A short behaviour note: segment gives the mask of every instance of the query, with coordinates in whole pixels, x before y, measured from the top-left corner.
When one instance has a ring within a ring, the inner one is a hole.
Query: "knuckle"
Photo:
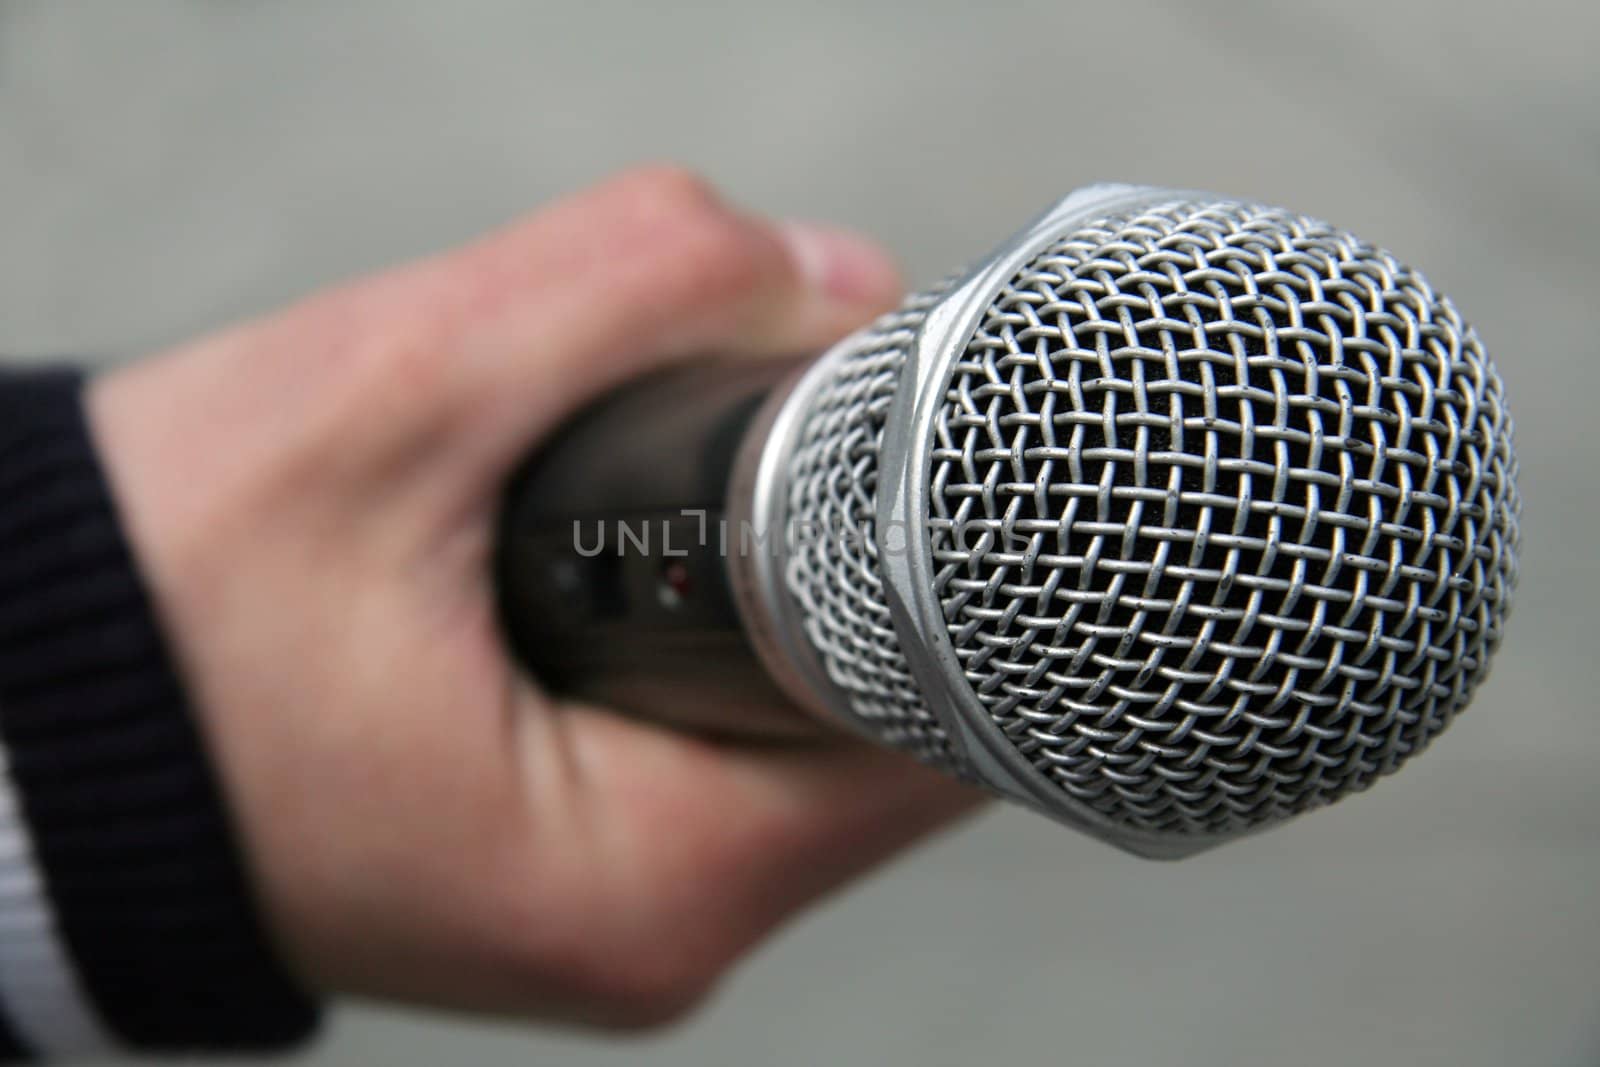
[[[682,914],[673,915],[616,903],[571,919],[559,932],[527,925],[533,944],[525,944],[519,955],[527,965],[531,985],[554,985],[573,1005],[577,1016],[602,1028],[623,1031],[645,1031],[663,1028],[684,1020],[708,998],[722,973],[737,955],[740,947],[709,931],[707,924],[682,921]]]
[[[550,957],[542,951],[530,960],[536,984],[554,979],[563,996],[571,999],[579,1016],[604,1028],[627,1031],[644,1031],[665,1027],[685,1019],[708,997],[722,968],[713,962],[686,951],[670,938],[619,938],[597,945],[598,938],[567,955],[552,971]]]
[[[349,402],[368,414],[388,416],[394,425],[401,426],[433,405],[444,392],[451,365],[447,356],[447,326],[440,317],[397,308],[388,314],[360,315],[347,334],[340,355],[346,372],[342,379],[350,389]]]
[[[655,250],[666,298],[676,305],[689,309],[708,309],[739,302],[759,288],[766,275],[763,249],[748,227],[733,219],[691,219],[666,233]]]
[[[628,241],[645,290],[656,308],[682,314],[712,313],[743,304],[788,262],[779,244],[763,227],[726,207],[710,184],[697,175],[678,167],[653,167],[624,178]]]
[[[726,210],[714,185],[703,176],[685,167],[674,164],[653,164],[624,172],[613,184],[613,191],[635,209],[650,213],[673,215],[722,212]]]
[[[714,328],[744,321],[769,295],[779,292],[787,261],[777,243],[752,223],[732,217],[687,219],[679,224],[656,232],[641,262],[652,290],[652,301],[665,318]]]
[[[710,977],[672,965],[634,962],[622,970],[605,1000],[604,1021],[614,1029],[630,1031],[658,1030],[686,1020],[707,998],[714,982]]]

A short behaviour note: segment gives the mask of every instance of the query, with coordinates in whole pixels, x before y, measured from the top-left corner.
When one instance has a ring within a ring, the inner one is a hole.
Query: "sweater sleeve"
[[[126,538],[87,427],[78,371],[0,371],[0,1059],[131,1051],[264,1051],[292,1046],[314,1030],[318,1005],[293,981],[272,951],[254,901],[218,782]]]

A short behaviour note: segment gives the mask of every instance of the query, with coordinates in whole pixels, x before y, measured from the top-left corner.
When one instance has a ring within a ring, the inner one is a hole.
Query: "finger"
[[[981,803],[981,794],[902,756],[843,741],[833,746],[738,748],[664,730],[591,709],[532,720],[528,762],[533,812],[584,812],[583,820],[560,819],[546,837],[587,831],[586,842],[537,848],[539,855],[587,855],[588,864],[571,882],[592,914],[557,933],[574,939],[566,954],[598,961],[596,984],[615,994],[684,1007],[693,1002],[729,964],[785,918]]]
[[[983,803],[983,794],[904,755],[845,741],[834,750],[772,747],[748,750],[733,758],[739,772],[728,784],[723,811],[740,811],[707,837],[705,863],[723,890],[722,913],[740,920],[729,924],[727,950],[737,955],[791,915],[850,882]]]
[[[454,307],[453,367],[439,400],[442,411],[461,413],[475,431],[495,437],[500,455],[515,458],[565,415],[626,380],[673,362],[715,354],[804,354],[819,350],[889,306],[898,296],[900,280],[889,258],[876,246],[841,229],[793,223],[776,224],[735,211],[701,180],[674,168],[637,171],[550,207],[526,222],[442,258],[414,281],[421,299],[437,299]]]
[[[387,485],[373,473],[400,471],[427,494],[444,485],[469,502],[493,490],[532,444],[580,406],[638,374],[699,355],[808,354],[819,350],[894,302],[901,284],[889,258],[871,242],[835,228],[766,222],[729,208],[705,182],[676,168],[653,167],[627,174],[552,205],[522,222],[462,248],[314,295],[294,306],[173,353],[188,369],[198,407],[232,428],[242,447],[279,447],[284,426],[292,426],[325,483],[349,479]],[[236,450],[216,462],[237,462]]]

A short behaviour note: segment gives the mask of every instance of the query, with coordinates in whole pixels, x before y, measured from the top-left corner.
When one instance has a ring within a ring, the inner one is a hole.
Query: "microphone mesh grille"
[[[845,695],[855,718],[882,743],[909,751],[926,762],[957,773],[962,771],[938,722],[924,706],[892,626],[879,572],[874,533],[880,443],[888,410],[918,326],[946,287],[911,296],[901,307],[854,336],[811,403],[789,470],[788,506],[794,544],[786,558],[785,583],[802,609],[806,634],[832,680]]]
[[[960,667],[987,712],[1036,768],[1073,797],[1121,825],[1160,833],[1204,833],[1239,829],[1312,808],[1364,787],[1425,747],[1471,697],[1500,638],[1515,579],[1518,505],[1510,427],[1500,383],[1472,331],[1422,276],[1353,236],[1297,214],[1229,201],[1186,201],[1103,220],[1058,240],[999,292],[958,361],[933,425],[929,511],[936,587]],[[858,640],[884,622],[852,604]],[[870,466],[852,452],[837,477]],[[913,696],[894,690],[900,712]]]

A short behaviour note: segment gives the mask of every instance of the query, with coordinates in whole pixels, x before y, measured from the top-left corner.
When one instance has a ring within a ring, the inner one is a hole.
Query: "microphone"
[[[921,294],[801,368],[712,362],[638,383],[581,415],[528,461],[509,486],[495,566],[505,629],[514,652],[551,688],[707,728],[738,707],[758,733],[797,733],[794,705],[1141,856],[1176,859],[1360,791],[1422,751],[1469,701],[1501,639],[1517,574],[1519,502],[1511,421],[1500,380],[1473,330],[1421,274],[1350,233],[1297,213],[1200,192],[1104,184],[1072,193],[964,274]]]

